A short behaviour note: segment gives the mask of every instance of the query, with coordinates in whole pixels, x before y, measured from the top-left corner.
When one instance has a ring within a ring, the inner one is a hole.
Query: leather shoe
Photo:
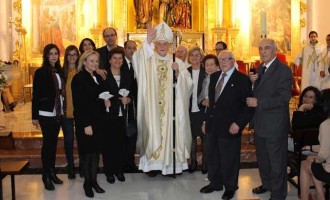
[[[42,180],[44,184],[44,186],[46,190],[50,190],[50,191],[55,189],[54,185],[51,180],[48,174],[46,174],[42,176]]]
[[[108,177],[107,175],[107,182],[109,182],[111,184],[115,183],[115,177],[113,175],[109,175]]]
[[[118,181],[123,182],[125,182],[125,177],[123,173],[116,173],[115,176],[117,177]]]
[[[262,194],[268,191],[267,189],[263,187],[263,185],[262,185],[258,187],[257,187],[253,189],[252,188],[252,193],[257,194]]]
[[[146,174],[150,177],[156,177],[158,173],[159,172],[154,170],[152,171],[146,172]]]
[[[93,182],[95,183],[92,183],[92,189],[93,187],[97,194],[98,193],[105,193],[105,190],[100,187],[97,182]]]
[[[225,190],[224,195],[223,193],[222,199],[227,200],[229,200],[233,198],[235,194],[235,191],[231,190]]]
[[[222,191],[223,190],[222,186],[219,188],[215,188],[209,185],[205,186],[204,187],[200,189],[200,193],[211,193],[215,191]]]
[[[92,198],[94,197],[94,195],[91,184],[86,182],[85,181],[83,185],[84,191],[86,196]]]

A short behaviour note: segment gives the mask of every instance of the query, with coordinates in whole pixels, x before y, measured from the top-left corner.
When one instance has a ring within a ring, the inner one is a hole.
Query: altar
[[[13,95],[20,101],[24,101],[23,86],[32,83],[30,68],[41,66],[43,47],[49,43],[55,43],[60,49],[62,57],[66,47],[71,44],[78,46],[81,40],[87,37],[92,39],[98,48],[105,44],[102,34],[105,27],[114,27],[117,32],[117,43],[121,46],[128,40],[135,40],[139,46],[146,37],[146,23],[150,22],[155,25],[162,21],[168,23],[172,29],[180,34],[181,39],[177,42],[189,48],[196,45],[202,48],[206,54],[215,52],[215,43],[222,40],[228,44],[228,49],[234,52],[236,59],[251,64],[259,60],[258,49],[258,44],[262,36],[272,38],[276,41],[279,52],[285,55],[289,65],[304,43],[300,40],[302,32],[306,30],[306,2],[299,0],[209,0],[95,0],[90,1],[82,0],[68,0],[62,1],[46,0],[32,1],[13,0],[0,3],[0,7],[5,6],[10,12],[3,14],[5,21],[0,23],[0,31],[7,33],[7,42],[9,48],[0,52],[0,57],[5,56],[9,60],[19,60],[16,69],[16,80],[11,87]],[[1,26],[1,23],[6,23],[6,26]]]

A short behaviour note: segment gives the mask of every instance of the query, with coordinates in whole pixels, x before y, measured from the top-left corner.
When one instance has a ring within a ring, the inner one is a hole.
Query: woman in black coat
[[[71,84],[73,101],[75,123],[77,139],[80,145],[80,149],[85,156],[84,161],[84,171],[85,179],[83,187],[87,197],[93,197],[94,195],[92,188],[94,188],[97,193],[102,193],[106,192],[97,184],[97,172],[99,160],[99,147],[101,131],[99,123],[105,113],[106,107],[110,107],[110,100],[103,100],[99,98],[99,94],[105,90],[103,89],[101,77],[94,72],[98,69],[99,61],[99,55],[96,51],[88,50],[83,53],[79,61],[78,72],[74,77]]]
[[[107,117],[103,119],[103,122],[102,149],[104,167],[104,171],[108,182],[112,184],[115,182],[115,175],[119,181],[124,182],[125,180],[124,174],[125,156],[124,152],[125,150],[125,134],[126,136],[125,123],[130,120],[126,118],[132,115],[126,112],[133,112],[133,110],[128,110],[129,105],[131,101],[130,93],[126,98],[119,94],[120,90],[126,89],[126,90],[130,91],[132,82],[130,74],[126,71],[121,69],[123,62],[125,54],[123,48],[115,48],[110,51],[109,55],[110,69],[107,73],[107,77],[105,81],[105,85],[107,89],[114,97],[110,98],[111,104],[110,111]]]
[[[58,178],[55,173],[55,163],[57,146],[58,136],[60,130],[60,126],[63,116],[63,110],[65,91],[65,85],[59,59],[60,52],[58,47],[54,44],[49,44],[45,46],[43,53],[43,62],[41,68],[36,70],[33,82],[32,112],[32,121],[33,125],[38,126],[40,125],[43,138],[43,143],[41,151],[42,167],[42,179],[46,190],[54,190],[55,188],[53,184],[63,184],[63,181]]]

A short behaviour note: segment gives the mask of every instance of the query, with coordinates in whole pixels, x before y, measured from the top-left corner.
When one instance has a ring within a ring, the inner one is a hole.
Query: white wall
[[[308,0],[308,4],[307,19],[308,23],[307,24],[307,33],[306,38],[308,38],[308,32],[312,30],[314,30],[318,32],[319,37],[319,41],[324,44],[325,44],[325,38],[327,34],[330,34],[330,1],[328,0]]]
[[[11,2],[10,0],[6,0],[4,1],[0,1],[0,9],[1,7],[0,16],[0,58],[1,60],[5,60],[6,61],[10,59],[10,55],[9,52],[11,48],[11,46],[9,40],[10,40],[8,36],[9,36],[9,31],[8,26],[9,18],[11,10]]]

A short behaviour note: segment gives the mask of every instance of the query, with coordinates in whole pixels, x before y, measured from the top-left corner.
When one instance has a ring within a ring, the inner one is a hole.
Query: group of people
[[[134,158],[136,139],[136,87],[133,68],[129,65],[133,54],[136,49],[136,43],[132,41],[127,41],[124,48],[116,45],[116,30],[112,28],[106,28],[103,33],[107,46],[97,49],[94,42],[88,38],[83,39],[78,48],[73,45],[68,46],[65,51],[63,68],[60,64],[60,49],[54,44],[46,45],[43,52],[43,64],[35,73],[33,84],[32,113],[32,124],[42,127],[43,143],[41,152],[42,164],[42,180],[46,190],[55,190],[54,184],[64,183],[56,175],[55,164],[58,135],[61,127],[64,135],[65,150],[67,161],[68,179],[75,179],[73,151],[74,132],[77,140],[79,157],[79,175],[85,179],[83,186],[86,196],[90,197],[94,196],[93,188],[98,194],[106,192],[97,184],[97,173],[99,166],[99,154],[102,154],[104,170],[107,180],[111,184],[115,183],[115,176],[121,183],[125,181],[124,171],[137,171]]]
[[[251,72],[248,76],[237,71],[235,57],[224,42],[217,42],[216,47],[217,55],[209,54],[205,56],[201,48],[196,46],[188,50],[183,46],[178,46],[174,58],[169,53],[173,36],[172,31],[166,23],[162,22],[154,28],[148,23],[147,28],[147,37],[138,50],[135,41],[126,41],[123,47],[118,46],[116,29],[109,27],[103,30],[103,37],[106,45],[97,50],[92,39],[85,38],[77,49],[73,44],[66,48],[63,68],[60,64],[60,51],[55,44],[47,44],[44,49],[42,67],[36,71],[33,83],[32,118],[33,124],[42,127],[43,143],[41,154],[43,171],[42,178],[46,190],[55,190],[54,184],[64,183],[56,175],[55,166],[57,139],[61,126],[64,134],[65,148],[68,165],[68,179],[75,178],[73,155],[73,138],[76,133],[79,155],[79,172],[85,179],[83,186],[86,197],[94,197],[94,192],[101,193],[106,192],[97,184],[97,172],[100,154],[102,154],[104,173],[108,182],[112,185],[116,180],[125,182],[124,172],[141,170],[153,178],[160,172],[164,175],[183,172],[188,169],[191,174],[197,169],[196,149],[198,136],[202,139],[203,150],[202,173],[208,173],[209,184],[199,190],[202,194],[225,189],[222,199],[232,199],[238,187],[242,131],[248,123],[255,129],[255,140],[259,169],[262,185],[253,189],[253,193],[260,194],[270,190],[272,199],[285,199],[287,195],[287,154],[288,144],[287,140],[290,129],[289,102],[291,97],[292,75],[290,68],[276,57],[276,42],[271,39],[262,39],[259,45],[261,63],[256,72]],[[138,149],[140,157],[138,169],[135,164],[135,149]],[[324,154],[316,159],[320,163],[324,161]]]

